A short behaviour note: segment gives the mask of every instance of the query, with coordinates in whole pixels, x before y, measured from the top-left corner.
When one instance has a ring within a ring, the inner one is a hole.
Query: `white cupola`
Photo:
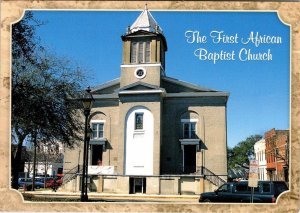
[[[121,68],[121,85],[122,87],[132,83],[138,82],[142,82],[156,86],[160,86],[161,76],[165,76],[165,53],[167,50],[167,43],[163,34],[162,28],[158,24],[154,18],[149,11],[146,4],[144,9],[131,26],[128,27],[125,35],[121,36],[123,43],[123,54]]]
[[[144,10],[130,27],[128,32],[126,33],[131,33],[136,32],[140,30],[156,33],[158,33],[162,34],[163,32],[161,28],[156,21],[149,11],[146,4]]]

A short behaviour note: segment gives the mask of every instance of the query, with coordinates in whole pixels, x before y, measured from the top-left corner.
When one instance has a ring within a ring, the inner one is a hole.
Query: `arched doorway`
[[[126,116],[125,123],[125,175],[153,175],[153,158],[154,126],[154,121],[153,117],[152,112],[145,107],[139,106],[140,107],[135,107],[129,110]]]

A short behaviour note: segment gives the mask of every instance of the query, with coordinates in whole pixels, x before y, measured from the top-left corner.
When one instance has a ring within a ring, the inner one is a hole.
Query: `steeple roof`
[[[136,31],[142,30],[150,32],[158,33],[162,34],[163,31],[162,30],[156,21],[148,10],[147,5],[146,3],[144,10],[130,27],[130,32],[128,33],[138,32]]]

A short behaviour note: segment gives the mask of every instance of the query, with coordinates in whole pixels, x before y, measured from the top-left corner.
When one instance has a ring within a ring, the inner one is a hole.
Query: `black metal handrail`
[[[196,173],[192,174],[181,174],[180,176],[189,176],[198,175],[203,176],[203,178],[207,180],[218,187],[227,182],[223,179],[219,177],[222,176],[226,176],[227,178],[227,175],[217,175],[205,167],[200,167],[200,172],[199,169]],[[63,175],[63,184],[65,184],[74,179],[78,174],[82,173],[82,169],[83,169],[82,165],[78,165],[73,168]],[[177,176],[179,175],[161,175],[164,176]],[[111,176],[115,176],[113,175],[108,175]]]
[[[204,173],[202,173],[204,177],[204,179],[208,180],[210,182],[215,185],[219,187],[220,186],[225,183],[227,182],[221,178],[219,177],[222,176],[227,176],[225,175],[217,175],[205,167],[204,168],[203,166],[201,171]]]
[[[77,165],[79,166],[76,166],[70,170],[66,173],[64,175],[62,179],[63,180],[63,184],[65,184],[72,180],[80,173],[81,173],[83,168],[82,165]]]

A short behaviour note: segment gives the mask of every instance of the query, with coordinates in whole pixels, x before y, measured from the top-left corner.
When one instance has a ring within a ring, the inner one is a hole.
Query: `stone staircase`
[[[77,191],[77,186],[78,188],[76,181],[78,174],[81,174],[83,169],[83,167],[79,165],[77,166],[76,166],[64,174],[63,178],[61,179],[63,180],[62,185],[59,189],[61,191]]]
[[[201,170],[205,180],[209,181],[209,182],[218,187],[224,184],[225,183],[227,182],[219,176],[214,173],[205,167],[202,167]]]

